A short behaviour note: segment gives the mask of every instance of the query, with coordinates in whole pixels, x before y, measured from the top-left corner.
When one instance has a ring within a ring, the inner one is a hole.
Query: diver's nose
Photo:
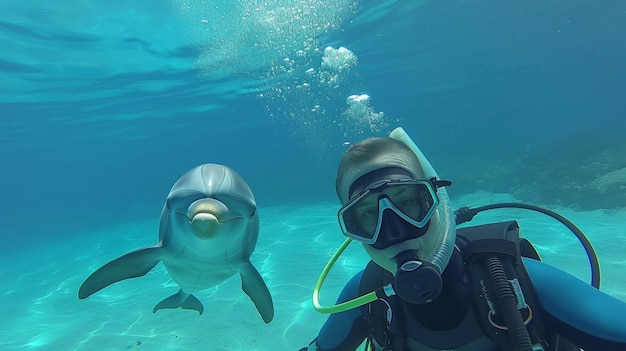
[[[381,232],[389,242],[396,242],[401,239],[405,236],[406,228],[404,224],[404,220],[395,213],[390,209],[385,209],[383,212],[383,216],[381,226]]]

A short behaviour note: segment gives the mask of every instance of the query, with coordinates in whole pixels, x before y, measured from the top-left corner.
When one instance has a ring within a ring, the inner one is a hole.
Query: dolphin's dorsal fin
[[[136,250],[126,254],[106,264],[94,272],[84,281],[79,290],[78,295],[79,299],[83,299],[88,297],[94,293],[114,283],[122,280],[144,276],[163,258],[163,250],[160,242],[159,244]]]

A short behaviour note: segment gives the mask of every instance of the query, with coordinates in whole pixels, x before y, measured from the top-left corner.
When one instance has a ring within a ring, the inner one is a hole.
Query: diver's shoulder
[[[569,339],[579,339],[577,343],[587,343],[594,346],[591,350],[600,344],[605,343],[606,347],[602,350],[626,350],[626,329],[623,323],[623,319],[626,314],[626,303],[599,290],[570,274],[544,262],[531,259],[523,258],[523,263],[527,271],[542,309],[554,319],[554,323],[560,328],[560,332],[565,331]]]

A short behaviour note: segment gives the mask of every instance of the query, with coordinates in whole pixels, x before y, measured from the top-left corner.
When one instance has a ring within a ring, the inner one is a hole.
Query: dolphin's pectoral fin
[[[193,295],[184,293],[181,289],[179,292],[163,300],[156,305],[153,310],[153,313],[157,313],[155,312],[162,309],[174,309],[179,308],[198,311],[201,316],[204,310],[202,303]]]
[[[274,316],[274,310],[272,298],[268,289],[262,277],[253,265],[249,262],[242,265],[239,272],[241,276],[243,290],[250,298],[255,305],[265,323],[270,323]]]
[[[80,287],[78,294],[79,299],[83,299],[88,297],[94,293],[116,282],[126,279],[138,277],[145,275],[162,259],[162,249],[160,244],[144,248],[126,254],[106,264],[98,269],[87,278]]]

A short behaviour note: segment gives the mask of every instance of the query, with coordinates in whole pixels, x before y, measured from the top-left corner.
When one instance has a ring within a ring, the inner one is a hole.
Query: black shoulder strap
[[[472,254],[481,253],[491,253],[508,255],[516,259],[520,256],[540,260],[540,256],[532,244],[527,239],[519,237],[519,226],[517,221],[507,221],[457,229],[457,245],[461,250],[466,261]]]
[[[462,254],[465,262],[467,262],[475,257],[475,255],[484,254],[493,254],[509,256],[514,259],[518,258],[521,254],[519,248],[519,227],[516,221],[510,221],[506,222],[501,222],[463,228],[457,230],[457,239],[456,243]]]
[[[528,307],[525,312],[523,307],[522,312],[529,322],[526,326],[530,337],[533,344],[544,344],[546,330],[536,295],[527,272],[524,267],[521,260],[522,256],[539,259],[539,255],[529,242],[519,236],[519,227],[516,221],[509,221],[464,228],[457,230],[457,243],[462,253],[466,265],[468,266],[474,304],[478,319],[487,335],[504,351],[513,348],[508,335],[494,315],[493,298],[494,292],[489,275],[486,261],[487,257],[498,257],[502,263],[508,280],[514,290],[521,290],[521,296]],[[535,311],[531,316],[530,311]]]

